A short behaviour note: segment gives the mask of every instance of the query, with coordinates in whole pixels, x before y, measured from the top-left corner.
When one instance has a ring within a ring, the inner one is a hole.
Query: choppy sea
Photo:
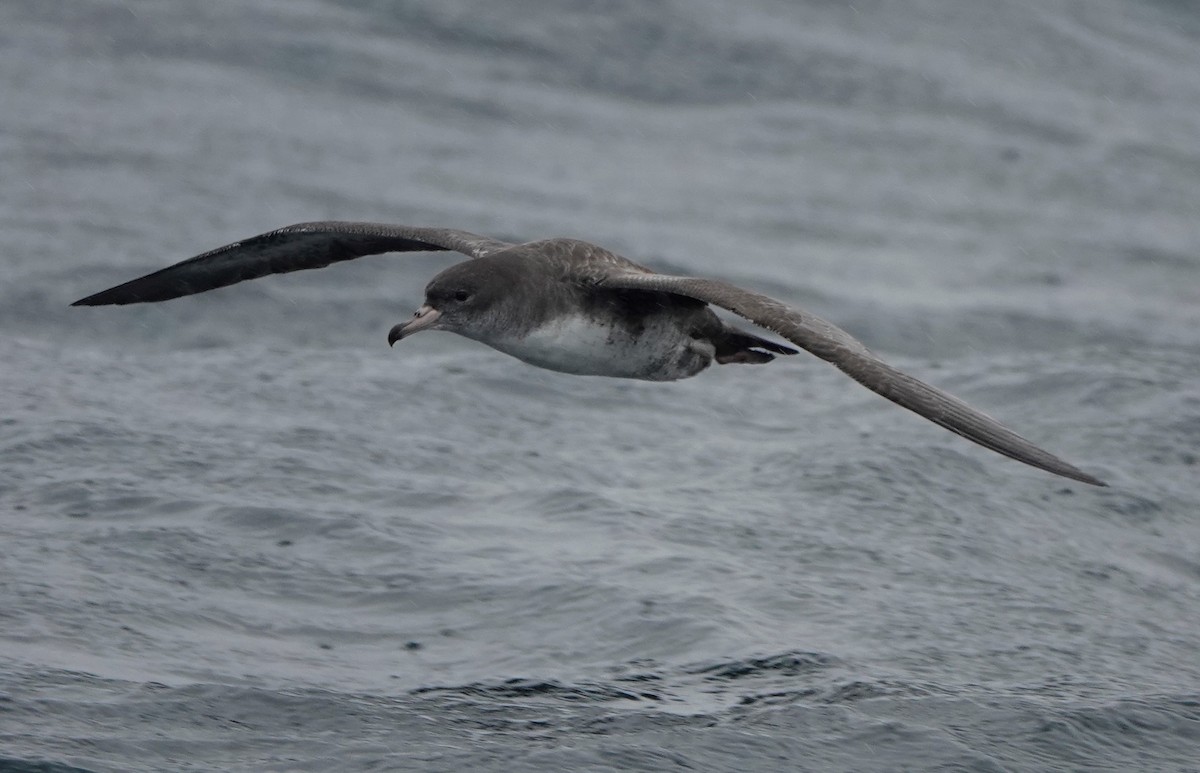
[[[3,0],[0,20],[0,772],[147,771],[1200,771],[1200,6],[1183,0],[743,0],[527,0]],[[1102,490],[1056,478],[991,454],[881,400],[812,357],[713,369],[690,381],[656,384],[551,374],[449,334],[419,336],[389,351],[385,334],[420,303],[424,282],[454,259],[444,254],[382,256],[154,305],[75,309],[70,301],[205,250],[290,223],[324,218],[456,227],[517,242],[558,235],[586,238],[660,270],[726,278],[837,321],[899,367],[952,391],[1112,485]]]

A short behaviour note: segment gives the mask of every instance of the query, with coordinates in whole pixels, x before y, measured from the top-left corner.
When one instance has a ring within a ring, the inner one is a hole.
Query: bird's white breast
[[[494,348],[536,366],[565,373],[656,380],[673,380],[694,375],[712,363],[713,345],[692,338],[668,317],[650,317],[641,329],[634,331],[620,325],[604,325],[584,315],[565,315],[553,319],[523,335],[483,341]]]

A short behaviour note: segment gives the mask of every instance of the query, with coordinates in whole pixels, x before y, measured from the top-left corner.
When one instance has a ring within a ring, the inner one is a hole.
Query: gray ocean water
[[[869,771],[1200,770],[1200,6],[1183,0],[854,0],[599,0],[569,4],[449,0],[3,0],[0,24],[0,771]],[[74,299],[227,242],[298,221],[337,218],[457,227],[517,242],[558,235],[586,238],[660,270],[724,277],[837,321],[895,364],[957,394],[1112,484],[1104,491],[1050,476],[982,450],[876,397],[812,357],[713,369],[690,381],[656,384],[556,375],[444,333],[386,346],[387,329],[410,315],[448,255],[386,255],[145,307],[67,308]]]

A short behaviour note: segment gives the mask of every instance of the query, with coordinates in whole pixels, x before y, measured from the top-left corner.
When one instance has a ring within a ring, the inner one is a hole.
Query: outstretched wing
[[[784,337],[835,366],[867,388],[957,434],[1005,456],[1052,473],[1093,485],[1108,485],[1033,444],[985,414],[972,408],[964,402],[886,364],[847,332],[820,318],[789,307],[773,299],[720,281],[653,274],[614,273],[595,280],[600,286],[674,293],[697,299],[726,309]]]
[[[156,302],[203,292],[272,274],[321,268],[336,262],[387,252],[454,251],[478,258],[512,246],[507,243],[458,230],[412,227],[376,223],[329,221],[296,224],[227,245],[74,302],[72,306],[86,306]]]

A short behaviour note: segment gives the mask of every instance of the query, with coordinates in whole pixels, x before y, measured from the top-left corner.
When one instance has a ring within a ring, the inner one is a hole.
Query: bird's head
[[[409,321],[398,324],[391,329],[388,336],[389,345],[423,330],[443,330],[460,334],[470,338],[477,338],[477,332],[487,327],[501,296],[504,282],[496,276],[494,268],[481,260],[457,264],[438,274],[426,287],[424,302]]]

